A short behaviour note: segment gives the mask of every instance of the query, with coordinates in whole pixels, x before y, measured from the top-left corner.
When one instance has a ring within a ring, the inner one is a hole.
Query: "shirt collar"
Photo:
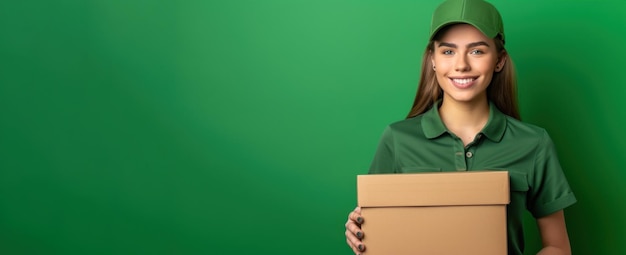
[[[483,134],[489,139],[495,142],[500,142],[505,132],[507,125],[507,116],[498,109],[495,104],[490,101],[490,112],[489,119],[487,123],[481,132]]]
[[[484,134],[489,139],[495,142],[499,142],[503,137],[507,124],[506,115],[501,112],[492,102],[489,102],[490,110],[488,122],[480,133]],[[426,138],[431,139],[438,137],[448,131],[441,119],[438,109],[441,102],[437,100],[433,105],[430,110],[424,113],[422,123],[422,128]]]
[[[437,100],[430,109],[424,113],[422,121],[422,128],[426,138],[431,139],[438,137],[447,131],[447,129],[442,121],[438,111],[439,105],[441,104],[441,100]]]

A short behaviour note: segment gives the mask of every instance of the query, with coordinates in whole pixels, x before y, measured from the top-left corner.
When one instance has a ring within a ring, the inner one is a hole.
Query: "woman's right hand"
[[[363,219],[361,215],[361,207],[356,207],[353,211],[349,213],[348,219],[345,225],[346,230],[345,232],[347,244],[348,244],[355,254],[359,254],[365,250],[365,246],[361,241],[364,235],[360,227],[363,222]]]

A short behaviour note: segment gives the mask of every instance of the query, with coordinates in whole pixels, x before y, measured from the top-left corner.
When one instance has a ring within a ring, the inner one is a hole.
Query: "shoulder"
[[[552,146],[552,140],[546,129],[537,125],[521,121],[511,117],[507,116],[507,125],[505,137],[507,137],[510,139],[514,139],[518,142],[528,145],[534,144],[538,150],[547,146]]]
[[[413,141],[414,139],[424,137],[424,133],[422,125],[422,116],[417,116],[406,119],[397,121],[387,125],[383,133],[382,138],[384,140],[390,141],[407,142],[410,140]]]
[[[547,130],[542,127],[529,123],[518,120],[509,116],[507,116],[507,131],[518,133],[521,135],[526,135],[534,137],[540,137],[542,136],[547,135]]]
[[[413,117],[397,121],[392,123],[388,125],[389,128],[394,129],[414,128],[416,126],[421,126],[421,121],[423,117],[422,115],[418,115],[418,116]]]
[[[419,115],[417,116],[397,121],[392,123],[387,126],[386,131],[387,132],[399,133],[410,134],[423,133],[422,123],[423,115]]]

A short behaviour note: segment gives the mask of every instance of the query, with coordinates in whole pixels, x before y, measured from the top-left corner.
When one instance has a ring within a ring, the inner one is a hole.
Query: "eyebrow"
[[[466,47],[469,48],[480,46],[484,46],[489,47],[489,46],[490,45],[483,41],[478,41],[480,42],[475,42],[467,44]],[[438,47],[446,47],[457,48],[457,45],[452,43],[442,42],[440,43],[439,43]]]

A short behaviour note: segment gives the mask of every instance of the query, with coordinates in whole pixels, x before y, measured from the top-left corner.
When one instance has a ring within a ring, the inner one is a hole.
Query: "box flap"
[[[383,174],[357,175],[357,184],[358,204],[362,207],[386,207],[411,206],[481,205],[509,204],[509,175],[507,171],[471,171],[467,172],[447,172],[404,174]]]

